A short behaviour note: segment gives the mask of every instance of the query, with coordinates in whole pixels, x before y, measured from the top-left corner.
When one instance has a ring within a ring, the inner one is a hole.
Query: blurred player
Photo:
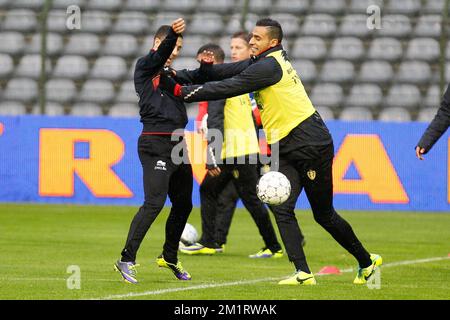
[[[242,165],[237,158],[242,159],[257,155],[259,151],[258,141],[252,117],[252,107],[249,95],[245,94],[241,96],[220,100],[209,101],[207,123],[208,131],[207,135],[209,143],[207,154],[209,160],[207,165],[208,173],[200,186],[202,229],[202,236],[198,243],[184,247],[180,247],[180,251],[187,254],[214,254],[223,250],[222,243],[218,243],[216,230],[218,213],[218,197],[231,181],[235,185],[237,192],[254,220],[265,243],[264,249],[249,257],[260,258],[283,257],[281,247],[277,240],[267,209],[257,196],[255,187],[259,178],[256,164],[251,164],[244,160]],[[222,49],[214,44],[209,44],[199,49],[199,52],[208,51],[213,52],[217,63],[223,63],[225,55]],[[211,135],[212,129],[219,129],[224,140],[216,150],[211,145]],[[232,210],[234,210],[236,199],[229,199],[234,201]],[[229,225],[231,221],[231,216],[229,221],[224,221]]]
[[[446,131],[450,125],[450,85],[449,85],[442,99],[440,107],[436,115],[422,136],[416,147],[416,155],[420,160],[424,160],[423,155],[430,151],[433,146],[438,140]]]
[[[316,221],[333,236],[336,241],[356,258],[360,267],[354,280],[354,284],[363,284],[373,275],[376,269],[382,262],[381,256],[369,254],[358,239],[349,224],[335,210],[333,206],[332,166],[334,151],[332,138],[324,122],[313,106],[298,76],[281,44],[283,33],[279,23],[271,19],[260,19],[253,30],[250,42],[254,56],[247,61],[213,66],[209,77],[211,81],[199,86],[180,86],[173,82],[167,83],[168,89],[185,101],[190,102],[212,99],[222,99],[254,91],[261,114],[264,129],[268,143],[272,145],[277,143],[279,147],[279,171],[286,175],[290,180],[292,188],[290,196],[286,202],[272,208],[290,261],[294,263],[296,271],[294,275],[278,283],[282,285],[314,285],[316,281],[308,266],[301,242],[301,237],[294,209],[299,195],[304,187]]]

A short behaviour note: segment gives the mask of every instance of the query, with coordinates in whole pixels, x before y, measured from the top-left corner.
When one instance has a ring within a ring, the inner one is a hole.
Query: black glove
[[[169,93],[177,97],[181,97],[181,87],[171,76],[164,72],[160,75],[159,87],[160,89]]]

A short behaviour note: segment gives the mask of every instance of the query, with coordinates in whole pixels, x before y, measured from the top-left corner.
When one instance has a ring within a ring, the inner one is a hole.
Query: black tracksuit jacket
[[[436,115],[422,136],[417,146],[425,149],[425,154],[429,151],[441,136],[445,133],[448,128],[450,124],[450,86],[449,84],[441,102],[441,105]]]

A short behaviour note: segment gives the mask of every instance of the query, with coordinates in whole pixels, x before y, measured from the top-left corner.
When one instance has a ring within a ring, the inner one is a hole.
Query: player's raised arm
[[[185,24],[184,19],[178,18],[172,22],[171,26],[161,26],[156,33],[154,39],[153,46],[149,54],[138,60],[140,68],[152,74],[156,74],[164,65],[171,63],[170,59],[173,52],[177,44],[177,40],[179,36],[181,36],[185,29]]]

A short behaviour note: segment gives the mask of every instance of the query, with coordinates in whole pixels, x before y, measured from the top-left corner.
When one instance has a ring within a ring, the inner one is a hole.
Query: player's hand
[[[416,146],[416,155],[419,160],[424,160],[423,155],[423,153],[424,155],[426,151],[425,149],[418,146]]]
[[[215,57],[213,52],[212,51],[204,50],[199,56],[201,63],[212,64],[215,62]]]
[[[208,174],[213,177],[216,177],[220,175],[221,171],[222,170],[218,167],[212,169],[208,169]]]
[[[185,30],[185,22],[183,18],[179,18],[173,21],[171,26],[175,33],[180,34],[182,34]]]

